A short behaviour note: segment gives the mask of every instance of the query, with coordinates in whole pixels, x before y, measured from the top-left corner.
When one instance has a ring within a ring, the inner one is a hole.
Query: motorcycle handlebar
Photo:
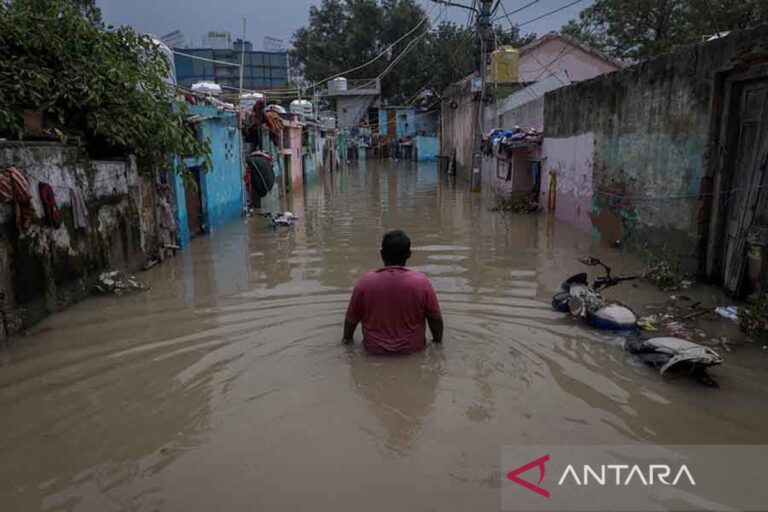
[[[621,276],[601,277],[596,280],[594,284],[594,288],[602,288],[614,286],[626,281],[637,280],[640,276],[636,275],[632,275],[630,276]]]

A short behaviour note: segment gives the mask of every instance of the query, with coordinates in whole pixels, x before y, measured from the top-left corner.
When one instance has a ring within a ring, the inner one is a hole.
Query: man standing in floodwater
[[[426,345],[426,324],[428,324],[435,343],[442,343],[443,323],[439,304],[432,285],[427,277],[421,273],[404,267],[411,254],[411,241],[403,231],[389,231],[382,239],[381,256],[385,267],[366,273],[354,288],[345,319],[343,343],[351,344],[358,323],[363,322],[363,345],[370,354],[406,354],[424,349]]]

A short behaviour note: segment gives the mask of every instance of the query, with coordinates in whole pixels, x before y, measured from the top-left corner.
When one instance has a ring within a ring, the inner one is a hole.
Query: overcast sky
[[[102,10],[105,21],[109,24],[133,26],[136,30],[161,36],[174,30],[181,30],[193,46],[200,46],[202,34],[210,30],[226,30],[239,37],[241,30],[241,17],[247,16],[246,39],[252,41],[256,49],[261,48],[264,35],[284,39],[288,45],[294,31],[308,22],[309,5],[319,5],[321,0],[97,0],[97,4]],[[558,29],[569,19],[576,17],[580,11],[593,0],[584,1],[567,9],[522,27],[523,33],[534,32],[541,34]],[[540,0],[536,4],[514,15],[516,22],[521,23],[570,3],[575,0]],[[420,0],[434,20],[444,12],[447,19],[463,24],[466,20],[467,12],[457,8],[444,8],[426,0]],[[531,0],[504,0],[507,11],[511,11],[531,2]],[[458,0],[468,4],[470,0]]]

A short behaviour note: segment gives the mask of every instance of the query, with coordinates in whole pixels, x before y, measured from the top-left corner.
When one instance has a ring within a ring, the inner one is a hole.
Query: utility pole
[[[240,70],[239,87],[239,91],[241,95],[243,94],[244,74],[245,50],[246,21],[246,17],[244,15],[242,18],[242,28],[241,47]]]
[[[474,137],[473,145],[472,166],[470,177],[470,186],[472,191],[480,191],[482,180],[481,168],[482,164],[482,140],[484,133],[485,97],[487,77],[488,53],[493,45],[493,39],[491,17],[491,8],[494,0],[480,0],[480,9],[473,7],[446,0],[431,0],[436,3],[467,9],[475,12],[477,30],[480,41],[479,67],[477,71],[480,79],[481,87],[477,111],[477,121],[473,129]]]
[[[477,24],[480,41],[480,67],[479,72],[481,83],[481,87],[480,100],[478,106],[478,116],[477,125],[475,129],[475,137],[473,149],[473,162],[471,180],[471,190],[478,193],[481,189],[482,179],[482,141],[484,134],[485,98],[487,78],[488,58],[488,54],[489,48],[492,48],[493,43],[491,19],[491,6],[494,0],[481,0],[481,8],[477,18]]]
[[[237,105],[240,112],[242,108],[243,91],[244,79],[245,46],[246,26],[246,17],[242,16],[242,23],[241,51],[240,62],[239,93]],[[239,131],[238,135],[240,154],[242,178],[244,181],[247,171],[245,149],[245,144],[242,131]],[[249,198],[245,187],[243,187],[242,207],[244,212],[249,206],[250,198]],[[240,119],[242,119],[238,114],[238,126],[241,126]],[[250,206],[256,207],[255,204]]]

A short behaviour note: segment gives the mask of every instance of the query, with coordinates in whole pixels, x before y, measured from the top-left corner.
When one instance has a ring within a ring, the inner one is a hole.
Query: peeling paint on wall
[[[594,189],[622,184],[627,187],[626,206],[619,207],[608,219],[605,201],[590,201],[596,232],[605,238],[613,238],[619,233],[635,246],[656,250],[664,249],[679,255],[683,271],[694,272],[700,268],[701,248],[709,219],[702,218],[701,188],[711,177],[719,151],[712,138],[719,117],[713,117],[713,107],[719,100],[716,94],[716,85],[747,62],[768,58],[768,28],[761,27],[751,30],[734,32],[721,39],[681,48],[675,51],[621,70],[548,93],[545,100],[545,122],[547,138],[562,140],[594,133],[592,180]],[[558,217],[579,218],[576,211],[562,211],[561,204],[567,199],[562,196],[558,198]],[[546,170],[559,167],[551,157],[560,150],[550,152]],[[581,167],[581,155],[577,155],[570,168]],[[558,174],[558,194],[561,188]]]
[[[639,219],[637,209],[633,203],[626,198],[629,194],[627,185],[623,183],[619,183],[611,185],[598,187],[594,196],[589,215],[593,225],[593,235],[613,245],[623,244],[631,235]]]
[[[210,229],[216,229],[242,216],[244,183],[239,138],[241,134],[236,113],[230,112],[222,112],[213,107],[197,105],[189,106],[190,113],[203,116],[199,130],[200,136],[208,139],[211,150],[211,168],[200,174],[200,187],[205,224]],[[177,203],[182,203],[184,196],[182,183],[175,183]],[[186,208],[179,207],[177,213],[186,212]],[[198,162],[186,162],[190,168]],[[180,224],[185,224],[182,219],[178,219]]]
[[[0,304],[7,321],[9,334],[32,325],[43,317],[87,296],[99,273],[108,268],[135,268],[144,262],[140,217],[141,199],[138,193],[138,174],[133,161],[103,162],[85,160],[76,147],[44,142],[2,142],[0,146],[0,166],[15,165],[28,179],[37,216],[29,230],[22,234],[16,232],[11,209],[5,204],[0,210]],[[63,221],[59,229],[53,229],[42,219],[43,211],[37,190],[40,180],[52,186]],[[89,226],[88,231],[75,228],[71,204],[71,189],[80,191],[87,205]]]
[[[544,171],[542,175],[542,204],[549,203],[549,172],[554,171],[557,176],[557,193],[555,213],[557,217],[586,232],[591,232],[591,220],[589,216],[593,193],[593,180],[595,136],[592,132],[572,137],[558,138],[544,137],[542,148]]]

